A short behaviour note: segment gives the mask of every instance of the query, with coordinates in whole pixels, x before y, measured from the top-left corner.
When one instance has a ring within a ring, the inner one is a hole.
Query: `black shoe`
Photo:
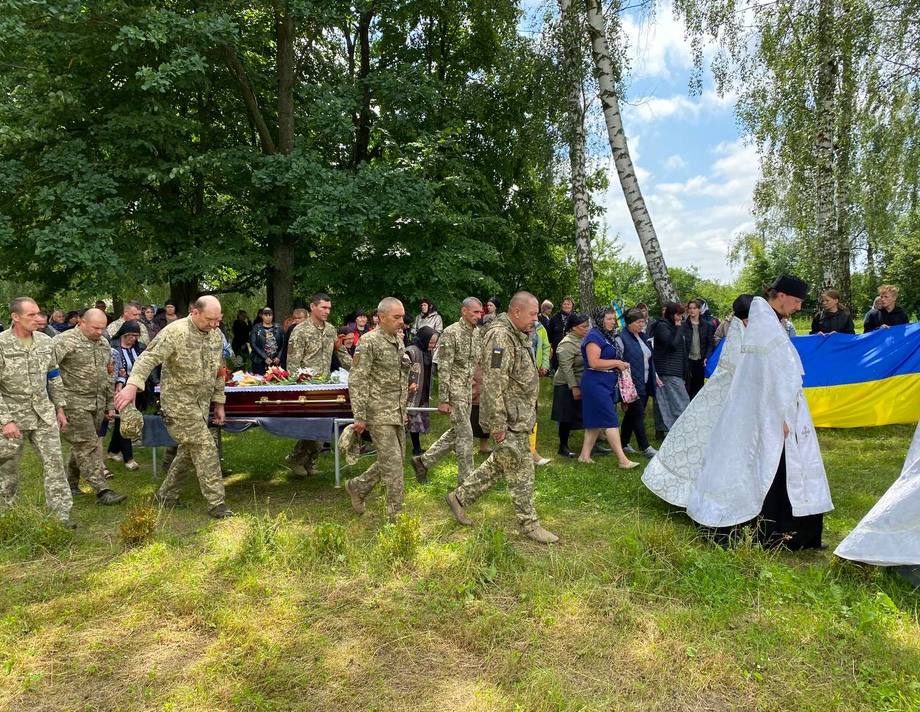
[[[558,454],[563,457],[570,458],[574,458],[578,455],[567,448],[561,448],[558,450]]]
[[[72,496],[77,497],[75,496],[80,496],[84,494],[82,490],[77,486],[71,486],[70,489]]]
[[[113,505],[118,504],[127,499],[127,495],[119,494],[110,489],[106,489],[99,492],[97,496],[97,504],[104,505]]]
[[[65,520],[61,520],[62,525],[66,528],[72,530],[77,529],[77,524],[69,518]]]
[[[658,440],[664,440],[666,434],[664,431],[656,430],[655,435],[655,439]]]
[[[599,445],[595,445],[592,451],[592,455],[604,456],[612,454],[612,449]]]

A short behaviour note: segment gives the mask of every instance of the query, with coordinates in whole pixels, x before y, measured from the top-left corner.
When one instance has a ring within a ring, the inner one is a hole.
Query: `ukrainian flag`
[[[832,334],[828,336],[816,335],[793,337],[792,342],[801,357],[805,373],[803,382],[804,391],[815,426],[840,428],[861,427],[903,423],[913,424],[920,420],[920,322],[883,329],[861,335]],[[714,371],[719,349],[707,361],[707,375]]]
[[[804,390],[815,426],[845,428],[916,422],[920,419],[920,323],[882,329],[863,335],[832,334],[795,337],[793,343],[801,356],[804,368]]]

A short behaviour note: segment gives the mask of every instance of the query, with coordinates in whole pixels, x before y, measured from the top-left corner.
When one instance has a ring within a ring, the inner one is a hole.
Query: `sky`
[[[696,267],[703,278],[731,281],[739,268],[728,263],[727,252],[734,236],[753,227],[752,193],[760,172],[756,150],[743,139],[734,119],[734,97],[718,97],[708,68],[704,73],[702,95],[692,96],[688,88],[693,64],[689,41],[685,38],[683,22],[675,19],[668,3],[662,3],[652,19],[627,14],[622,23],[629,45],[630,74],[621,110],[631,155],[668,267]],[[608,236],[620,235],[621,255],[644,260],[603,134],[595,144],[597,159],[607,165],[610,187],[605,193],[594,197],[605,210]],[[538,3],[524,0],[525,22],[540,11]],[[591,111],[598,118],[594,128],[603,130],[599,102],[595,102]]]

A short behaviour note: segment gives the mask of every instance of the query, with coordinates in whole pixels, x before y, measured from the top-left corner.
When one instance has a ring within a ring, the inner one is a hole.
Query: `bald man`
[[[105,312],[94,308],[86,311],[75,328],[64,332],[54,340],[54,350],[63,383],[66,402],[64,409],[69,425],[61,433],[72,447],[67,465],[67,477],[73,496],[80,495],[79,480],[81,475],[96,494],[98,503],[104,505],[118,504],[127,498],[109,488],[103,473],[104,467],[101,455],[97,447],[98,433],[104,421],[114,417],[113,362],[111,344],[103,337],[107,324]]]
[[[472,525],[464,509],[472,504],[502,477],[506,482],[521,529],[525,536],[539,543],[556,543],[559,537],[541,526],[534,506],[534,463],[531,455],[529,437],[536,422],[539,378],[528,334],[538,314],[538,300],[528,292],[517,292],[510,301],[508,311],[497,318],[482,337],[481,361],[483,380],[480,402],[480,423],[484,430],[489,431],[497,445],[493,453],[454,490],[445,497],[458,523]]]
[[[178,451],[156,496],[157,501],[166,507],[178,504],[181,486],[190,468],[194,467],[202,494],[207,502],[209,515],[217,520],[234,515],[227,507],[217,447],[208,427],[209,412],[213,404],[213,422],[217,425],[224,423],[224,384],[223,341],[218,327],[221,319],[221,304],[212,296],[203,296],[193,303],[188,317],[177,319],[162,329],[147,349],[136,361],[126,385],[115,397],[115,406],[120,411],[130,404],[155,368],[161,365],[160,398],[161,413],[168,432],[178,444]]]
[[[369,430],[377,450],[377,461],[362,475],[345,483],[353,508],[359,514],[364,511],[366,498],[378,483],[382,482],[386,491],[386,512],[391,521],[403,508],[403,464],[410,361],[401,337],[405,309],[398,299],[390,297],[381,301],[378,307],[379,327],[361,337],[354,356],[349,381],[350,398],[355,421],[353,427],[359,433]]]

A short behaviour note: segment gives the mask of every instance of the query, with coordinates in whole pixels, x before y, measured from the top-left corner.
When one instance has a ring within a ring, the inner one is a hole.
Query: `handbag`
[[[632,403],[638,400],[639,396],[635,385],[632,378],[630,368],[627,368],[619,373],[619,385],[620,397],[622,402],[628,404]]]

